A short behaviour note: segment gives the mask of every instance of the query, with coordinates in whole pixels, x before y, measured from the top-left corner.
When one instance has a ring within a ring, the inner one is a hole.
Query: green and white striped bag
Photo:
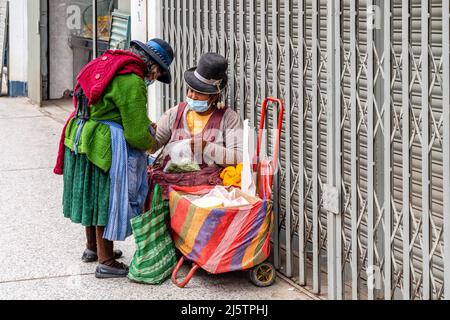
[[[176,255],[175,248],[167,227],[169,223],[170,215],[168,201],[163,201],[161,187],[157,184],[155,187],[151,209],[145,213],[132,219],[131,224],[137,249],[131,262],[129,269],[128,278],[132,281],[149,284],[160,284],[169,278],[176,264]]]

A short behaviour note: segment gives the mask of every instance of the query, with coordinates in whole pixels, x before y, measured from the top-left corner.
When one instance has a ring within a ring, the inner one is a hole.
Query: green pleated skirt
[[[63,201],[63,212],[65,217],[70,219],[73,223],[80,223],[84,226],[88,227],[93,226],[106,226],[108,218],[110,187],[110,182],[109,173],[106,173],[87,159],[86,155],[82,154],[75,155],[75,153],[66,147],[64,158],[64,173],[63,178],[64,182]]]

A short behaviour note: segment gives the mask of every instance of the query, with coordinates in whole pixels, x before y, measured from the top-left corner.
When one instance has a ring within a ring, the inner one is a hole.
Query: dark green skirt
[[[63,201],[63,213],[66,218],[70,218],[73,223],[80,223],[85,227],[94,226],[104,226],[107,224],[108,216],[110,189],[110,180],[109,173],[106,173],[89,161],[86,156],[81,154],[75,155],[73,151],[66,147],[64,158],[64,173],[63,178],[64,182]]]

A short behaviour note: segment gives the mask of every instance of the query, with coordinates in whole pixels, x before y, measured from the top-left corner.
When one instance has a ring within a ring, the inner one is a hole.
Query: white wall
[[[27,82],[27,29],[27,0],[14,0],[10,1],[9,36],[9,77],[9,81],[14,81]]]
[[[118,9],[125,12],[130,13],[131,9],[131,7],[130,0],[118,0]]]
[[[160,23],[161,23],[159,12],[161,12],[161,0],[131,0],[131,39],[146,42],[150,39],[157,37],[162,39],[162,35]],[[152,86],[149,87],[148,94],[148,107],[150,119],[155,122],[159,119],[162,114],[162,93],[161,89],[163,84],[159,82],[155,82]]]
[[[163,38],[162,35],[161,21],[162,5],[161,0],[148,0],[147,7],[148,12],[147,15],[149,18],[147,22],[148,30],[147,39],[157,38]],[[149,87],[149,99],[148,97],[149,115],[151,120],[156,122],[160,118],[163,113],[162,106],[162,86],[167,85],[160,82],[156,81],[153,85]]]
[[[28,21],[27,28],[27,46],[28,56],[27,61],[28,69],[27,67],[28,79],[27,83],[28,85],[28,96],[32,103],[41,105],[42,99],[42,86],[41,63],[41,42],[39,22],[41,17],[40,6],[40,2],[33,0],[27,0],[27,17]]]
[[[147,0],[131,0],[131,39],[140,41],[145,42],[147,41]]]

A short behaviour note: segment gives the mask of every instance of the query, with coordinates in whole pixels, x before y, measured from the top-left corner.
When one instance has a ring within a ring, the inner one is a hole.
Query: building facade
[[[219,52],[228,58],[230,79],[226,94],[228,104],[257,127],[263,98],[270,96],[281,98],[286,106],[281,145],[281,167],[276,179],[275,208],[276,217],[273,244],[274,261],[279,272],[296,283],[334,299],[450,299],[450,110],[449,2],[445,0],[129,0],[109,3],[128,12],[131,18],[131,37],[143,41],[155,37],[162,37],[173,45],[176,57],[173,65],[174,83],[169,86],[155,85],[150,88],[149,110],[152,119],[157,119],[162,112],[184,99],[186,88],[183,78],[183,71],[194,66],[202,53],[209,51]],[[35,39],[38,26],[32,0],[14,0],[10,5],[10,92],[28,94],[31,99],[41,101],[46,91],[49,98],[58,98],[73,85],[76,55],[66,40],[73,35],[66,27],[78,10],[72,6],[83,1],[49,1],[49,62],[48,88],[44,90],[46,81],[42,65],[39,71],[29,67],[39,51],[45,57],[45,45]],[[272,113],[268,125],[274,128],[277,119]],[[100,16],[106,16],[110,7],[102,7]],[[41,2],[40,16],[45,16],[45,3]],[[81,52],[87,62],[93,57]],[[269,133],[268,142],[270,151],[272,138]],[[29,12],[25,20],[22,12]]]

